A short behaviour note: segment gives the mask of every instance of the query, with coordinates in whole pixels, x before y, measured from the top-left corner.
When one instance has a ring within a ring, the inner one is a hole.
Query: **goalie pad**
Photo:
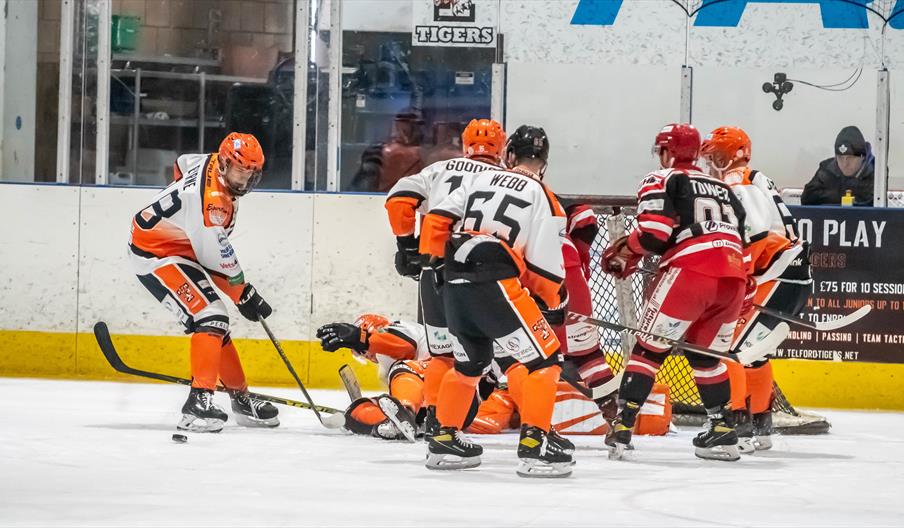
[[[672,414],[672,405],[670,399],[670,390],[669,386],[662,384],[654,384],[653,388],[639,412],[635,426],[634,433],[638,435],[655,435],[660,436],[669,433]]]
[[[497,434],[507,430],[517,428],[520,422],[514,398],[505,390],[497,389],[484,401],[479,406],[477,414],[470,426],[467,428],[467,432],[475,434]]]

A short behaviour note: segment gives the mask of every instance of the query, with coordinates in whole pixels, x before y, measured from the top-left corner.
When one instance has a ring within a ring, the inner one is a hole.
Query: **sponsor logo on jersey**
[[[207,204],[206,208],[210,222],[216,225],[221,225],[225,224],[227,219],[228,213],[225,208],[214,204]]]
[[[195,298],[191,291],[191,287],[187,283],[183,283],[180,287],[176,289],[176,293],[181,297],[183,301],[188,304],[192,302]]]
[[[506,342],[506,348],[512,352],[516,352],[521,346],[520,339],[516,336],[511,336]]]

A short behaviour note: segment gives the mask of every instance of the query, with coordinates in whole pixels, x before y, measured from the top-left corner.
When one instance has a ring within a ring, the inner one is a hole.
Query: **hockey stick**
[[[567,318],[573,322],[586,322],[604,328],[618,332],[626,331],[637,336],[642,336],[666,343],[671,346],[685,351],[742,364],[750,364],[764,357],[776,349],[787,336],[790,330],[787,324],[781,323],[766,336],[749,347],[735,352],[722,352],[683,341],[645,332],[638,329],[590,317],[569,311]]]
[[[330,429],[334,429],[339,428],[345,425],[345,418],[344,413],[338,413],[327,417],[326,419],[321,415],[308,392],[304,386],[291,363],[282,348],[281,344],[276,338],[263,318],[258,319],[282,360],[298,385],[310,406],[311,410],[314,412],[321,424]]]
[[[352,402],[356,401],[362,397],[362,394],[359,382],[354,372],[349,365],[343,365],[338,371],[341,380]]]
[[[871,312],[873,305],[866,304],[855,311],[835,320],[813,323],[792,315],[764,306],[755,304],[754,307],[763,313],[794,324],[804,327],[819,331],[832,331],[849,325],[861,319]]]
[[[794,315],[788,314],[772,308],[757,304],[753,304],[754,307],[761,312],[787,322],[814,330],[821,331],[832,331],[847,326],[856,322],[870,313],[872,309],[872,305],[867,304],[852,312],[840,318],[834,320],[812,323]],[[640,267],[637,270],[642,273],[653,275],[658,271]]]
[[[163,374],[135,369],[126,365],[117,352],[111,338],[107,325],[103,322],[98,322],[94,327],[94,333],[99,346],[105,358],[113,369],[123,374],[132,375],[165,382],[191,386],[191,380]],[[249,391],[248,395],[252,398],[263,401],[304,409],[311,409],[310,404],[293,400]],[[322,406],[317,406],[317,410],[323,413],[331,414],[342,413],[338,409]],[[220,392],[229,392],[225,387],[219,386],[215,389]]]

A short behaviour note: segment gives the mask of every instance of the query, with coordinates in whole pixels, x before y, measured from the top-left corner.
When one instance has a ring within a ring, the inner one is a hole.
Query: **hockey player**
[[[398,252],[395,257],[395,268],[401,275],[419,279],[419,293],[422,312],[430,353],[436,360],[430,362],[424,375],[428,429],[432,430],[435,425],[434,410],[443,376],[452,367],[454,354],[463,354],[460,343],[448,330],[444,313],[441,287],[434,270],[421,268],[415,231],[418,214],[424,215],[452,192],[482,172],[499,168],[506,135],[500,123],[489,119],[473,119],[462,133],[463,156],[430,165],[417,174],[402,178],[390,190],[385,205],[392,230],[397,239]]]
[[[565,321],[564,310],[546,315],[547,321],[557,336],[565,362],[570,363],[599,407],[606,421],[611,422],[616,412],[616,392],[621,378],[614,376],[599,345],[599,335],[597,327],[585,322]],[[592,316],[592,302],[589,284],[590,268],[590,249],[599,230],[594,212],[588,205],[572,204],[566,208],[567,224],[562,249],[565,274],[564,286],[567,292],[568,310],[588,316]],[[521,400],[520,387],[527,374],[527,368],[522,364],[516,362],[505,373],[510,382],[512,397],[518,405]],[[489,398],[486,405],[488,412],[492,412],[493,404]]]
[[[629,235],[613,242],[603,255],[603,270],[623,279],[633,272],[642,256],[653,253],[661,256],[652,292],[643,309],[640,327],[642,331],[723,351],[730,347],[736,322],[747,291],[753,292],[754,282],[748,279],[745,262],[744,209],[726,184],[703,173],[695,165],[701,145],[699,132],[690,124],[671,124],[664,127],[655,138],[654,151],[662,168],[649,174],[641,183],[638,195],[638,227]],[[726,366],[716,358],[685,352],[709,418],[708,427],[693,440],[697,457],[736,461],[739,457],[733,416],[729,408],[730,385]],[[670,351],[670,345],[644,336],[638,336],[619,389],[619,410],[605,442],[610,448],[610,458],[619,459],[629,444],[639,409],[652,389],[655,376]]]
[[[506,164],[511,170],[487,170],[471,178],[430,210],[421,228],[420,250],[429,266],[444,273],[444,301],[449,328],[464,348],[454,355],[454,368],[444,374],[435,413],[440,425],[438,433],[428,438],[428,469],[458,469],[479,466],[482,448],[468,440],[461,432],[476,384],[494,359],[494,341],[513,359],[526,365],[529,374],[521,385],[521,437],[518,445],[519,475],[527,477],[565,477],[571,473],[572,455],[561,443],[550,441],[549,432],[561,362],[560,344],[540,309],[564,310],[562,287],[564,275],[561,246],[566,217],[556,197],[542,184],[550,145],[543,129],[521,125],[510,138],[505,148]],[[453,235],[453,226],[460,221],[460,228]]]
[[[805,304],[812,285],[807,245],[798,238],[796,221],[782,200],[773,182],[761,172],[748,167],[751,156],[751,140],[742,129],[735,127],[721,127],[712,131],[703,142],[701,153],[711,175],[729,184],[745,208],[748,230],[751,235],[751,273],[757,282],[754,303],[792,315],[798,314]],[[750,365],[728,364],[732,390],[732,407],[736,412],[741,452],[771,448],[773,385],[772,369],[767,357]],[[781,322],[777,318],[755,310],[751,310],[741,314],[735,337],[735,345],[749,342],[758,336],[775,328]]]
[[[341,348],[347,348],[377,365],[379,378],[389,389],[389,393],[373,398],[359,398],[346,411],[346,428],[355,433],[393,440],[405,437],[412,441],[419,425],[423,423],[422,411],[424,400],[424,373],[431,359],[423,326],[419,324],[405,321],[390,322],[387,318],[374,314],[363,314],[353,323],[331,323],[318,328],[317,335],[325,352],[333,352]],[[480,400],[475,399],[473,410],[475,414]]]
[[[214,286],[235,303],[242,315],[252,321],[268,317],[273,310],[253,286],[247,282],[229,238],[235,224],[238,199],[252,190],[260,177],[265,158],[260,145],[253,135],[232,132],[224,139],[217,153],[181,155],[175,162],[173,183],[157,194],[151,203],[136,214],[132,222],[129,250],[131,264],[140,281],[160,303],[173,312],[191,336],[191,358],[192,384],[178,429],[202,432],[219,432],[227,420],[227,414],[211,400],[219,379],[229,391],[236,419],[241,425],[274,427],[279,424],[277,409],[271,404],[249,398],[244,374],[238,354],[229,334],[229,319],[226,306]]]
[[[379,378],[389,388],[389,393],[373,398],[361,398],[353,402],[346,412],[346,428],[357,434],[365,434],[389,440],[408,438],[413,440],[417,427],[417,417],[423,405],[423,375],[430,357],[423,328],[420,324],[399,321],[391,322],[383,316],[374,314],[362,314],[352,324],[337,322],[322,326],[316,331],[323,350],[333,352],[341,348],[348,348],[368,360],[377,364]]]

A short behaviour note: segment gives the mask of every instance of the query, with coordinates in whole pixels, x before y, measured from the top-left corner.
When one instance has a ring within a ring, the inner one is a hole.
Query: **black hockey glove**
[[[563,285],[560,290],[560,304],[553,308],[548,307],[544,301],[538,297],[534,299],[547,322],[551,326],[560,326],[564,324],[567,313],[568,299],[567,291]]]
[[[261,319],[265,319],[272,314],[272,309],[268,303],[259,295],[254,287],[250,283],[245,286],[239,301],[236,305],[242,315],[247,319],[251,321],[257,321]]]
[[[317,331],[316,337],[321,340],[321,347],[328,352],[334,352],[341,348],[349,348],[363,355],[368,349],[369,334],[363,329],[355,325],[346,323],[331,323],[320,327]]]
[[[423,269],[427,269],[432,270],[435,276],[434,283],[437,289],[443,286],[444,282],[444,259],[439,257],[425,254],[421,256]]]
[[[420,276],[421,268],[418,250],[419,240],[411,234],[410,236],[396,237],[398,250],[395,255],[395,267],[397,272],[402,276],[412,278],[417,281]]]

